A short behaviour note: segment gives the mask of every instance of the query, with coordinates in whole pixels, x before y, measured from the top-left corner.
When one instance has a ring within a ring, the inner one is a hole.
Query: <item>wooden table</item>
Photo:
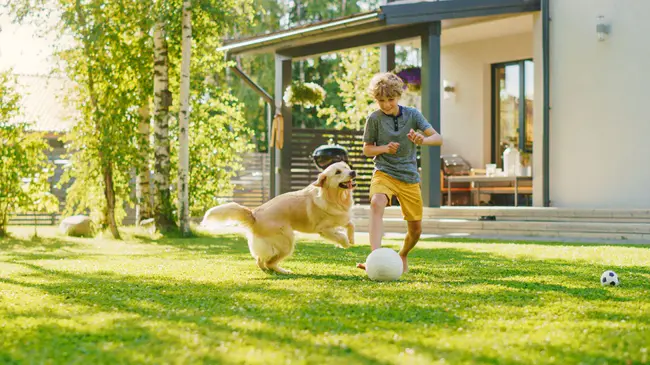
[[[473,183],[476,187],[478,196],[480,197],[480,183],[503,182],[514,182],[514,205],[518,207],[518,186],[520,181],[532,181],[532,176],[494,176],[476,175],[474,176],[447,176],[447,185],[448,189],[447,193],[448,201],[448,205],[451,206],[451,201],[452,183]]]

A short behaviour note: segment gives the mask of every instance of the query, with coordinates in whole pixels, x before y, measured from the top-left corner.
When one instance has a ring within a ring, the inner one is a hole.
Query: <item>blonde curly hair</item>
[[[376,74],[371,80],[368,88],[368,92],[374,99],[385,98],[392,98],[401,97],[404,86],[404,83],[400,77],[390,72]]]

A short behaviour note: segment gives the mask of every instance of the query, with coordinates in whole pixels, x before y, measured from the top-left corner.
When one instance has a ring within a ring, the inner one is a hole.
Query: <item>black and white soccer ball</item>
[[[601,284],[604,286],[618,286],[620,283],[619,279],[617,275],[614,271],[608,270],[601,275]]]

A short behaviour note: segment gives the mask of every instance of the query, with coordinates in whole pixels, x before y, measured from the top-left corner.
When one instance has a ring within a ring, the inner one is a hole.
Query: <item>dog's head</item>
[[[356,172],[350,168],[348,164],[344,162],[337,162],[327,167],[323,172],[319,174],[318,179],[314,184],[315,186],[329,188],[352,189],[357,185],[354,179],[356,176]]]

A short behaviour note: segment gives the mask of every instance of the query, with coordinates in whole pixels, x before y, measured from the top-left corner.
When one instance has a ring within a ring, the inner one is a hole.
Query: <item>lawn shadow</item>
[[[349,347],[321,346],[294,334],[298,328],[316,336],[331,334],[356,334],[378,325],[397,328],[407,324],[414,325],[426,323],[453,325],[459,319],[436,305],[408,304],[402,296],[396,299],[389,293],[380,294],[382,301],[371,305],[338,302],[335,294],[339,288],[333,287],[311,290],[307,296],[304,291],[268,287],[268,283],[247,283],[225,282],[210,284],[185,281],[120,275],[108,272],[78,274],[45,268],[31,263],[21,264],[33,271],[33,275],[22,276],[31,279],[37,276],[46,281],[39,283],[29,280],[0,278],[1,283],[36,289],[60,299],[69,305],[80,305],[85,308],[74,316],[83,316],[99,312],[119,314],[132,319],[120,319],[121,325],[113,325],[91,334],[66,328],[41,326],[32,332],[27,342],[36,349],[48,346],[52,335],[61,340],[79,340],[82,346],[91,347],[88,351],[99,351],[90,344],[99,339],[110,339],[127,344],[133,350],[145,350],[152,341],[162,341],[146,323],[152,321],[162,321],[179,330],[195,327],[205,336],[216,342],[233,340],[233,332],[248,338],[254,337],[258,343],[266,343],[261,347],[282,347],[289,353],[298,349],[304,353],[317,353],[347,362],[385,364],[380,358],[366,356]],[[52,319],[52,313],[37,311],[21,312],[5,316],[9,319],[46,317]],[[236,326],[241,321],[255,321],[266,325],[263,330]],[[355,312],[359,317],[354,320],[336,320],[337,316]],[[119,359],[118,353],[113,353],[108,359]],[[402,306],[403,310],[395,314],[394,308]],[[173,344],[182,347],[181,343]]]
[[[490,285],[512,289],[513,301],[538,298],[542,292],[559,293],[587,300],[599,300],[630,301],[634,298],[617,295],[600,286],[598,281],[601,273],[607,269],[624,272],[635,277],[650,276],[650,268],[637,266],[616,267],[596,266],[591,263],[578,260],[546,259],[542,260],[525,257],[510,258],[487,252],[477,252],[461,247],[457,248],[441,247],[416,247],[410,256],[411,271],[402,277],[401,281],[418,282],[429,282],[433,280],[447,282],[454,287],[473,285]],[[369,246],[356,246],[346,249],[340,249],[327,242],[303,239],[297,242],[294,254],[285,260],[283,266],[290,269],[291,263],[298,263],[307,266],[313,266],[325,263],[346,269],[353,268],[357,263],[365,260],[369,250]],[[255,264],[248,251],[246,238],[235,234],[230,235],[207,236],[190,241],[179,242],[172,240],[162,242],[184,250],[197,251],[213,255],[228,254],[241,254],[240,260],[249,260],[253,268]],[[308,279],[363,283],[370,282],[364,274],[357,275],[329,273],[305,273],[295,271],[287,275],[271,273],[265,279],[280,280]],[[573,281],[584,283],[584,287],[573,287],[561,284],[568,276]],[[620,291],[634,290],[649,287],[643,283],[622,287]],[[399,242],[386,246],[399,249]],[[543,277],[553,278],[548,280]]]
[[[166,347],[182,348],[188,345],[179,338],[163,337],[151,322],[164,323],[165,328],[181,333],[195,331],[216,350],[196,360],[225,363],[236,362],[218,350],[220,342],[230,343],[240,338],[264,348],[322,354],[342,363],[387,364],[382,358],[365,355],[353,347],[320,344],[299,334],[304,331],[317,338],[333,334],[354,335],[371,331],[388,338],[391,332],[415,333],[426,325],[438,332],[460,327],[471,329],[473,325],[457,312],[472,307],[493,306],[506,308],[545,305],[539,299],[546,294],[560,294],[586,301],[626,301],[639,300],[631,295],[640,288],[648,288],[646,283],[614,291],[592,284],[593,265],[578,261],[561,260],[511,259],[488,252],[477,252],[459,248],[419,248],[412,252],[413,270],[394,283],[374,283],[360,273],[346,275],[359,257],[365,257],[369,248],[365,246],[341,250],[317,241],[299,241],[295,256],[286,261],[317,265],[324,262],[341,269],[341,273],[296,273],[288,275],[272,275],[246,281],[229,280],[206,282],[140,275],[127,275],[110,272],[75,273],[68,271],[47,269],[27,261],[32,258],[26,253],[21,263],[19,252],[14,262],[32,271],[12,278],[0,278],[1,283],[39,290],[66,303],[82,306],[79,316],[107,313],[119,314],[122,318],[94,332],[42,325],[26,331],[27,349],[51,348],[52,337],[76,344],[88,356],[102,356],[113,363],[135,361],[128,352],[147,352],[152,345],[161,344]],[[236,235],[198,238],[187,240],[161,239],[151,243],[173,246],[191,253],[198,252],[216,256],[228,255],[237,260],[249,260],[252,270],[256,270],[244,238]],[[51,318],[53,313],[36,310],[31,312],[7,312],[8,319]],[[625,267],[628,273],[650,276],[650,269],[643,267]],[[517,362],[478,355],[476,361],[513,364]],[[398,340],[399,346],[423,348],[423,343],[408,339]],[[585,286],[577,287],[560,284],[566,275]],[[106,340],[122,343],[124,347],[100,347]],[[650,315],[639,315],[633,319],[643,324],[650,323]],[[490,285],[489,291],[471,292],[469,287]],[[242,325],[242,323],[259,323],[260,328]],[[592,313],[594,319],[605,320],[600,313]],[[434,348],[429,351],[432,357],[442,350]],[[460,309],[449,308],[453,302],[460,305]],[[35,276],[44,282],[35,282]]]
[[[179,238],[174,235],[154,238],[146,236],[134,235],[140,243],[174,247],[181,250],[211,255],[230,254],[249,254],[247,239],[243,235],[231,233],[230,234],[214,235],[201,234],[190,238]]]
[[[490,285],[514,289],[511,295],[517,296],[538,298],[542,292],[559,293],[586,300],[629,301],[637,299],[627,296],[620,296],[620,292],[629,294],[640,289],[649,289],[650,285],[642,278],[650,276],[650,268],[641,266],[627,266],[623,267],[599,266],[589,262],[578,260],[546,259],[538,259],[526,257],[508,258],[494,253],[472,251],[464,248],[434,247],[417,247],[409,257],[411,268],[410,272],[404,275],[401,280],[412,282],[429,282],[433,280],[448,283],[453,287],[473,285]],[[366,246],[349,248],[336,253],[321,243],[310,241],[301,241],[293,257],[287,260],[300,262],[310,265],[325,261],[342,265],[350,265],[363,260],[369,248]],[[618,293],[614,293],[599,284],[600,274],[607,269],[611,269],[636,280],[627,281],[627,285],[618,288]],[[567,278],[582,283],[583,287],[563,285]],[[334,275],[339,280],[356,280]],[[318,279],[319,275],[315,274],[306,276]],[[324,279],[333,275],[323,275]],[[296,272],[291,275],[302,275]]]
[[[74,240],[56,237],[43,237],[45,236],[31,237],[28,239],[9,236],[0,239],[0,251],[10,251],[18,249],[23,250],[35,250],[49,252],[81,247],[82,244],[74,241]]]

